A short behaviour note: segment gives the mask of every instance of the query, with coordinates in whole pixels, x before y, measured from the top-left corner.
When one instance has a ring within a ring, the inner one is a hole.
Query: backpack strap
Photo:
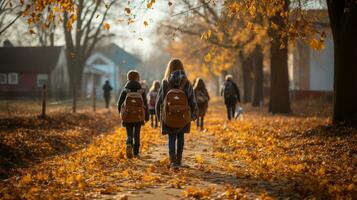
[[[135,92],[141,93],[139,94],[144,94],[145,89],[144,91],[144,89],[139,89]],[[129,93],[134,92],[130,89],[126,88],[124,89],[126,93]]]
[[[163,103],[164,101],[164,100],[169,89],[169,85],[167,80],[163,80],[162,83],[162,90],[161,93],[162,91],[161,99]]]
[[[139,92],[137,93],[144,94],[145,90],[144,89],[140,89],[136,91]]]

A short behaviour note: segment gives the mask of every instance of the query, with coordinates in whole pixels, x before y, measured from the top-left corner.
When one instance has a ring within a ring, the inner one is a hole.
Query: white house
[[[7,47],[0,47],[0,59],[3,61],[0,68],[0,97],[5,98],[39,98],[41,95],[41,91],[44,84],[46,84],[48,93],[50,97],[66,98],[70,98],[72,94],[72,89],[70,85],[69,75],[67,65],[65,47]],[[113,94],[117,95],[119,91],[123,86],[126,80],[126,72],[131,69],[136,69],[141,61],[114,44],[111,44],[106,46],[99,48],[87,59],[82,81],[82,92],[87,96],[91,96],[95,87],[97,96],[102,96],[102,86],[107,79],[113,87]]]
[[[98,96],[102,94],[102,92],[100,87],[107,79],[113,87],[113,89],[115,92],[118,88],[117,80],[119,79],[118,68],[114,62],[99,52],[95,52],[88,58],[86,62],[86,66],[84,70],[83,83],[86,96],[91,96],[93,91],[93,87],[95,86],[97,91],[96,91]]]
[[[110,83],[112,85],[114,94],[117,95],[119,91],[123,86],[126,80],[126,73],[131,69],[136,69],[138,66],[140,61],[134,56],[128,53],[113,43],[109,45],[98,49],[88,58],[86,62],[86,66],[84,70],[83,83],[86,96],[91,96],[93,92],[93,87],[95,87],[97,96],[102,96],[103,92],[101,88],[107,79]]]
[[[333,40],[328,20],[327,11],[323,10],[313,10],[308,13],[312,16],[316,17],[314,26],[320,31],[324,31],[326,35],[325,42],[325,47],[321,50],[314,50],[307,44],[301,41],[297,41],[295,46],[289,49],[289,60],[288,65],[289,69],[290,89],[292,91],[299,97],[310,96],[319,96],[332,93],[333,89],[334,60]]]

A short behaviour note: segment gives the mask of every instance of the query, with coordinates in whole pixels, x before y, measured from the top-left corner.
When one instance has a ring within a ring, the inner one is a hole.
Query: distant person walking
[[[148,101],[148,105],[151,122],[151,127],[156,128],[158,127],[158,119],[156,115],[155,108],[157,98],[160,87],[160,82],[156,80],[155,81],[154,80],[147,96]]]
[[[113,89],[109,82],[109,80],[106,80],[105,83],[102,88],[103,90],[103,94],[105,102],[105,107],[108,108],[109,108],[111,93],[112,89]]]
[[[147,95],[149,88],[149,87],[146,81],[147,80],[141,80],[140,83],[142,88],[145,92]]]
[[[232,78],[232,75],[228,75],[225,77],[225,81],[222,88],[221,92],[221,96],[225,97],[224,98],[224,100],[227,110],[227,114],[228,120],[231,120],[235,115],[236,108],[238,101],[240,104],[240,92],[238,87]]]
[[[204,82],[201,78],[197,78],[193,87],[197,102],[198,108],[198,117],[196,123],[198,129],[199,127],[201,131],[203,131],[204,121],[204,117],[207,111],[208,107],[208,103],[210,99],[210,97]]]
[[[126,84],[121,92],[118,102],[118,110],[121,116],[122,120],[122,124],[126,129],[127,134],[126,147],[126,156],[130,159],[134,155],[135,157],[139,156],[140,140],[140,134],[141,126],[145,124],[145,122],[149,120],[149,117],[146,94],[139,83],[140,77],[139,73],[135,70],[130,70],[127,75],[127,80]]]
[[[158,100],[156,104],[156,112],[160,120],[161,128],[161,133],[165,135],[168,134],[168,142],[170,161],[172,167],[177,167],[181,166],[182,157],[184,146],[184,133],[190,133],[191,121],[196,120],[197,104],[191,83],[188,81],[183,64],[179,59],[172,59],[168,64],[166,70],[158,95]]]

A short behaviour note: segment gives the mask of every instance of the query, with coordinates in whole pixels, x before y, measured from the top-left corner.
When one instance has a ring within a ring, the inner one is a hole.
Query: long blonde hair
[[[154,80],[151,87],[149,91],[151,92],[154,91],[158,91],[160,88],[160,82],[158,80]]]
[[[164,73],[164,78],[162,79],[167,80],[168,80],[169,77],[171,73],[178,70],[185,71],[184,68],[182,61],[176,58],[175,58],[171,60],[170,60],[166,68],[165,75]]]

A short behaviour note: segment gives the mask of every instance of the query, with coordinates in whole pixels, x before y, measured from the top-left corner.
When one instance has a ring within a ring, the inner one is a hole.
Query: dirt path
[[[225,172],[217,159],[213,156],[214,154],[212,146],[214,145],[214,136],[210,131],[200,132],[194,130],[193,133],[186,134],[184,155],[183,162],[183,166],[177,170],[169,169],[151,174],[152,175],[157,175],[162,180],[150,187],[139,189],[124,189],[121,193],[113,195],[105,195],[100,199],[124,199],[126,198],[135,200],[144,199],[152,200],[167,199],[182,199],[188,196],[187,191],[192,191],[193,197],[197,191],[197,196],[205,196],[209,194],[218,198],[223,194],[218,191],[225,191],[228,184],[229,185],[236,185],[240,181],[237,177]],[[167,165],[168,159],[167,161],[168,154],[167,143],[164,144],[156,145],[152,148],[139,159],[134,161],[136,166],[140,169],[144,170],[160,163],[164,163]],[[246,193],[245,196],[250,199],[255,199],[258,195],[252,192],[250,193]]]

